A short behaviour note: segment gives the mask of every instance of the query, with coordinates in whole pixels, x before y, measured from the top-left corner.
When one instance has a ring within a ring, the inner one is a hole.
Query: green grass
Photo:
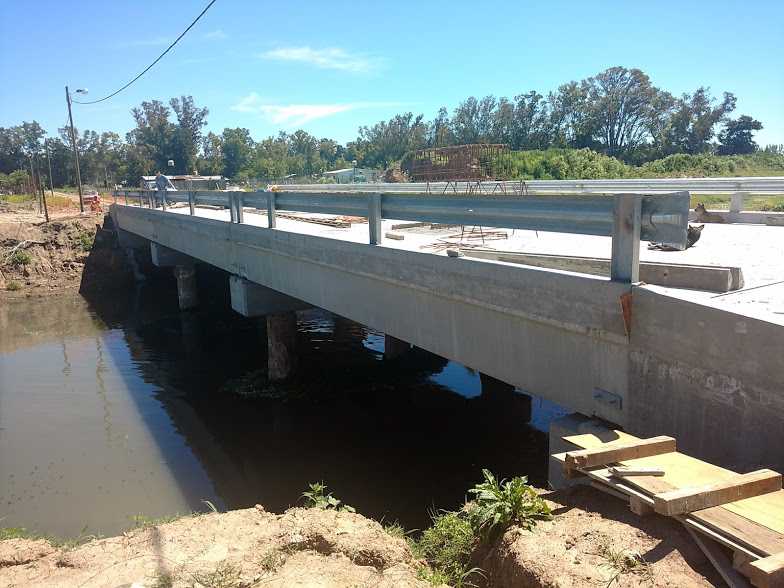
[[[6,290],[9,291],[16,291],[21,290],[22,286],[18,281],[12,280],[6,283]]]
[[[64,540],[51,535],[41,535],[33,531],[29,531],[23,527],[19,526],[15,527],[0,528],[0,540],[21,539],[34,540],[47,540],[53,547],[58,548],[74,549],[80,545],[103,538],[100,534],[85,535],[86,526],[79,535],[75,538]]]
[[[406,539],[415,557],[426,560],[432,569],[420,570],[418,576],[435,586],[444,583],[454,586],[465,580],[467,572],[471,571],[471,555],[478,542],[478,538],[473,533],[470,523],[462,513],[447,511],[431,514],[432,526],[425,530],[419,539]]]

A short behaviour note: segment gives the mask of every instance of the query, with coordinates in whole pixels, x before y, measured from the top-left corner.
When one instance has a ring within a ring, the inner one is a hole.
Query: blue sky
[[[621,2],[600,1],[498,2],[413,2],[402,0],[393,3],[249,2],[218,0],[191,30],[150,72],[114,98],[92,105],[74,105],[75,127],[123,135],[135,125],[130,110],[145,101],[191,95],[197,106],[209,108],[207,130],[219,133],[226,127],[246,127],[255,140],[301,128],[318,138],[331,138],[344,144],[357,137],[358,128],[410,111],[432,121],[441,106],[451,113],[467,97],[509,97],[535,90],[543,95],[572,80],[579,81],[615,66],[642,69],[656,86],[677,96],[706,85],[718,101],[726,90],[738,97],[734,118],[746,113],[765,125],[754,137],[759,145],[784,144],[784,0]],[[129,82],[158,57],[206,7],[210,0],[157,2],[0,0],[0,61],[4,81],[0,94],[0,127],[37,120],[52,137],[68,120],[65,89],[89,88],[88,96],[74,95],[74,101],[100,100]]]

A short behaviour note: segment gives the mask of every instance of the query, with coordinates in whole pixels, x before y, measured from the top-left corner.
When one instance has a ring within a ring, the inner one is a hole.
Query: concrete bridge
[[[784,322],[733,312],[667,287],[638,284],[641,208],[613,217],[610,275],[598,276],[474,257],[434,254],[434,235],[395,232],[396,222],[383,218],[380,201],[375,214],[353,205],[346,209],[370,219],[370,245],[367,225],[353,223],[350,228],[332,227],[275,216],[276,208],[257,201],[253,208],[267,210],[268,216],[250,213],[245,207],[261,196],[227,197],[230,211],[195,207],[194,193],[174,197],[191,206],[162,210],[114,204],[110,209],[123,247],[151,247],[156,265],[175,267],[183,308],[196,303],[193,263],[207,263],[231,273],[232,307],[248,316],[271,315],[271,344],[285,353],[291,325],[290,312],[313,304],[381,331],[393,340],[415,345],[583,414],[600,417],[638,436],[673,435],[681,451],[725,465],[783,465],[784,457]],[[684,230],[686,209],[661,213],[658,219],[680,215],[674,223]],[[522,228],[510,213],[506,226]],[[286,210],[299,210],[291,196]],[[586,233],[608,235],[608,231],[594,228]],[[733,288],[731,271],[726,267],[728,288]],[[462,220],[455,211],[444,220]],[[395,218],[412,220],[401,211]]]

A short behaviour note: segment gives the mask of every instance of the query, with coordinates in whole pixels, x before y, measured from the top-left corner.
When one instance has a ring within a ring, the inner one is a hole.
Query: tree
[[[573,81],[559,87],[556,93],[550,92],[548,96],[549,124],[551,131],[550,147],[569,147],[579,149],[592,146],[592,140],[596,127],[596,122],[592,117],[588,107],[588,93],[589,89],[585,81],[579,84]]]
[[[197,161],[198,169],[202,175],[224,175],[224,165],[225,157],[222,149],[223,143],[222,137],[210,132],[202,141],[202,157]]]
[[[717,153],[719,155],[749,154],[759,150],[758,146],[754,141],[752,135],[753,131],[761,130],[763,127],[761,123],[746,115],[742,115],[736,120],[731,120],[727,121],[725,128],[718,136],[720,144]]]
[[[727,119],[727,115],[733,111],[737,100],[732,93],[725,92],[723,100],[718,106],[714,106],[716,100],[710,96],[709,88],[700,87],[693,95],[685,94],[675,107],[675,111],[670,120],[669,128],[665,134],[668,153],[686,153],[694,155],[706,152],[710,148],[711,142],[715,134],[715,127]]]
[[[640,70],[621,67],[613,67],[584,82],[587,92],[587,101],[586,110],[595,122],[595,138],[604,148],[605,153],[609,156],[616,157],[627,155],[647,137],[653,112],[652,106],[661,91],[651,85],[649,78]]]
[[[201,130],[207,123],[205,119],[209,112],[208,108],[196,108],[192,96],[183,96],[179,99],[171,98],[170,104],[177,118],[177,124],[173,130],[172,150],[175,162],[175,169],[179,169],[183,174],[192,174],[196,168],[196,162],[202,138]]]
[[[532,91],[515,97],[514,130],[510,143],[511,149],[516,150],[524,149],[528,150],[537,149],[545,149],[549,146],[551,139],[547,126],[548,117],[547,110],[547,104],[539,93]]]
[[[253,168],[254,151],[256,144],[251,137],[249,130],[242,128],[234,128],[236,129],[225,128],[220,138],[220,151],[222,155],[223,163],[223,172],[227,178],[235,178],[243,172],[248,172]]]
[[[126,135],[126,140],[133,149],[129,152],[134,160],[130,167],[136,171],[141,170],[141,175],[149,175],[157,169],[162,171],[166,170],[168,160],[174,158],[173,140],[175,130],[169,120],[170,110],[160,101],[154,100],[150,102],[142,102],[141,108],[132,108],[132,114],[137,126]]]
[[[24,150],[24,140],[21,125],[8,128],[0,127],[0,172],[8,174],[18,169],[25,164],[26,158]]]
[[[427,124],[426,146],[438,148],[456,145],[451,122],[446,108],[441,107],[438,112],[437,116],[434,120]]]
[[[401,115],[397,115],[388,122],[381,122],[370,128],[362,126],[359,130],[360,136],[357,141],[355,149],[360,145],[366,150],[359,160],[362,165],[373,167],[386,167],[393,163],[401,160],[407,151],[424,148],[426,141],[427,126],[422,122],[423,115],[414,116],[411,112]]]

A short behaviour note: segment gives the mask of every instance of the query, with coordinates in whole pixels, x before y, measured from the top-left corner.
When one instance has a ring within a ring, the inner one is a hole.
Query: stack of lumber
[[[767,469],[741,475],[675,451],[675,439],[668,437],[641,439],[622,432],[609,430],[603,433],[568,436],[562,439],[578,449],[552,456],[562,463],[564,476],[570,478],[590,476],[592,486],[628,500],[632,511],[641,516],[656,513],[672,517],[682,522],[730,586],[748,586],[747,577],[753,585],[762,588],[784,586],[784,493],[781,474]],[[726,554],[732,552],[732,564]]]

